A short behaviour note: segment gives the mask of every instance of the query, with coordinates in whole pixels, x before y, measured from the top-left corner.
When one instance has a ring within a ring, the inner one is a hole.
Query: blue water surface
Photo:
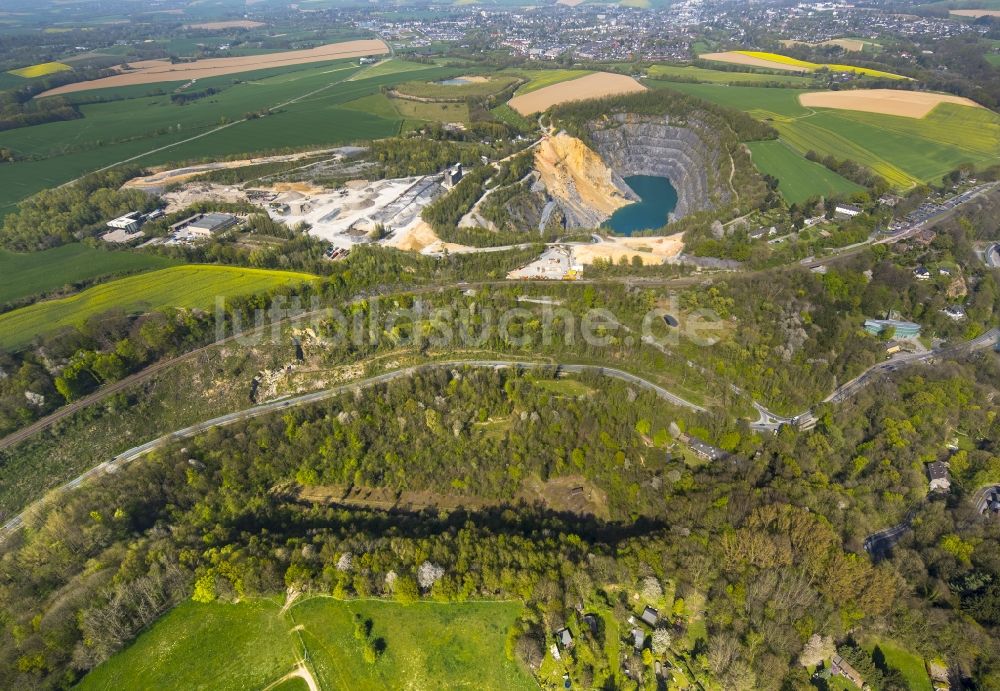
[[[658,229],[665,225],[669,214],[676,206],[678,198],[676,190],[667,177],[641,175],[625,177],[626,182],[642,201],[630,204],[617,210],[604,225],[621,235],[631,235],[640,230]]]

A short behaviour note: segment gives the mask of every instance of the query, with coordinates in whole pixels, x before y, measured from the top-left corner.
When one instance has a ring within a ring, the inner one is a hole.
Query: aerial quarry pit
[[[538,234],[551,210],[558,209],[565,231],[593,231],[592,242],[553,243],[542,257],[510,275],[514,279],[537,278],[578,278],[586,266],[596,262],[657,264],[677,262],[684,248],[681,232],[662,236],[619,237],[603,226],[616,211],[640,200],[622,175],[647,175],[667,178],[677,187],[679,198],[672,217],[679,218],[691,211],[711,207],[715,198],[728,199],[728,190],[719,190],[704,168],[715,163],[720,154],[705,144],[694,130],[671,125],[668,119],[620,114],[613,118],[613,126],[594,127],[591,135],[596,149],[563,131],[543,137],[534,148],[532,171],[515,183],[527,186],[538,210],[544,206],[541,223],[536,218],[515,227],[523,233],[523,245],[541,240]],[[363,170],[363,165],[352,160],[363,148],[347,147],[271,157],[205,163],[174,169],[164,169],[130,180],[125,186],[161,194],[169,214],[199,203],[249,203],[257,206],[274,221],[308,228],[309,234],[327,241],[333,249],[350,250],[354,245],[372,243],[429,256],[495,251],[497,247],[478,247],[442,240],[422,217],[424,208],[451,190],[444,173],[375,180],[356,178],[330,189],[312,181],[309,175],[289,180],[259,179],[240,184],[227,184],[197,177],[205,174],[259,164],[331,156],[316,165],[355,166],[338,170]],[[478,212],[496,189],[487,187],[457,226],[461,228],[495,230],[495,226]]]

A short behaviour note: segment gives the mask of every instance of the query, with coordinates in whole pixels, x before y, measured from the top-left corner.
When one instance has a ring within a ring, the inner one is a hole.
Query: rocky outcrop
[[[592,124],[590,136],[595,149],[614,172],[625,177],[636,175],[660,176],[668,178],[678,193],[678,202],[672,216],[676,220],[692,212],[719,208],[730,202],[732,193],[724,178],[720,181],[720,168],[728,173],[731,166],[728,154],[706,136],[697,131],[697,124],[691,122],[673,123],[669,115],[641,116],[624,113],[617,113],[602,122]]]
[[[547,192],[558,204],[562,210],[567,227],[586,228],[597,228],[621,207],[639,199],[624,181],[619,173],[608,166],[602,158],[578,138],[561,133],[544,140],[536,149],[535,164],[541,183]]]

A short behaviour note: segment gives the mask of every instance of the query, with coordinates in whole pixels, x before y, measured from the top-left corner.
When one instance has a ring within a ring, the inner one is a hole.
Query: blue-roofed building
[[[895,338],[911,338],[919,336],[921,331],[921,325],[912,322],[888,319],[883,320],[877,319],[865,319],[864,328],[869,334],[878,335],[891,328]]]

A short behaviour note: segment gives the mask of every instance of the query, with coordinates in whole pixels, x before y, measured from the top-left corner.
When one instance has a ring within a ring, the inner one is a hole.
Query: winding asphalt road
[[[658,385],[630,373],[615,368],[584,364],[497,360],[452,360],[424,364],[396,370],[335,387],[290,398],[280,399],[208,420],[167,434],[130,449],[92,468],[59,487],[51,496],[61,491],[74,489],[91,478],[116,472],[124,465],[145,455],[166,443],[191,437],[213,428],[222,427],[278,411],[322,401],[347,392],[360,390],[433,369],[464,367],[506,369],[538,369],[551,368],[568,373],[594,373],[613,378],[644,388],[671,404],[705,413],[705,408],[684,399]],[[25,511],[8,520],[0,529],[0,544],[23,527]]]

